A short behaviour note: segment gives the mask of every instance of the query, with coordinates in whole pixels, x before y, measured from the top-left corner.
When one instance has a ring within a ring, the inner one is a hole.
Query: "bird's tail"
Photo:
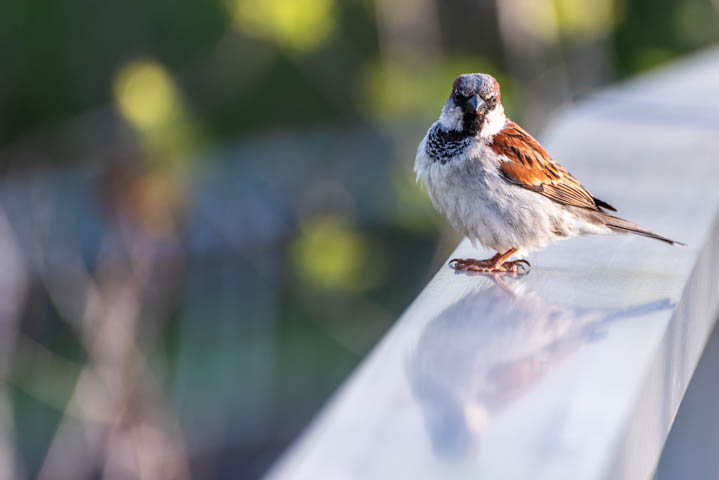
[[[684,243],[669,239],[653,232],[645,228],[620,218],[607,214],[603,214],[602,217],[607,227],[608,227],[613,231],[619,233],[631,233],[655,239],[673,245],[677,244],[680,245],[685,245]]]

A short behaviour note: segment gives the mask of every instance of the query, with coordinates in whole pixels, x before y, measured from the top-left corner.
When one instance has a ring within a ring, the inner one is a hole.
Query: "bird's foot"
[[[449,266],[454,269],[460,271],[473,271],[486,273],[495,272],[496,264],[492,259],[484,260],[454,258],[449,261]]]
[[[524,274],[529,272],[530,263],[527,260],[521,259],[513,261],[498,262],[496,258],[484,260],[468,259],[460,259],[456,258],[449,261],[449,266],[458,271],[469,271],[485,273],[501,273]]]

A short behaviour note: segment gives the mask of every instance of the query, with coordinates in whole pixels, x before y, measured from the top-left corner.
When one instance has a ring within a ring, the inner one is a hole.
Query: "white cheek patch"
[[[484,138],[488,138],[492,137],[501,131],[506,123],[506,119],[502,104],[497,104],[494,110],[488,113],[486,117],[485,122],[479,136]]]
[[[463,113],[461,109],[457,107],[445,105],[442,109],[441,114],[439,120],[440,125],[446,130],[450,130],[461,131],[463,128]]]

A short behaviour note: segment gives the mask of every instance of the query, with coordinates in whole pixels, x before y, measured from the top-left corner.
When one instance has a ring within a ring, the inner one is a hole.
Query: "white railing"
[[[622,216],[689,245],[675,248],[635,236],[589,237],[564,241],[532,256],[532,273],[522,278],[506,278],[503,284],[483,275],[455,274],[445,264],[381,342],[342,387],[301,438],[268,475],[273,480],[306,479],[644,479],[652,476],[678,409],[715,324],[719,310],[719,134],[719,51],[714,50],[594,96],[557,119],[542,138],[549,151],[597,196],[618,207]],[[465,240],[452,255],[459,257],[478,255]]]

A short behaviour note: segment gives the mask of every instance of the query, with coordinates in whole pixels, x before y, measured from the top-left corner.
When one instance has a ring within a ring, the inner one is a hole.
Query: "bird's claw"
[[[528,261],[523,259],[518,260],[506,262],[500,266],[506,270],[502,271],[515,274],[523,275],[528,273],[531,265]]]

